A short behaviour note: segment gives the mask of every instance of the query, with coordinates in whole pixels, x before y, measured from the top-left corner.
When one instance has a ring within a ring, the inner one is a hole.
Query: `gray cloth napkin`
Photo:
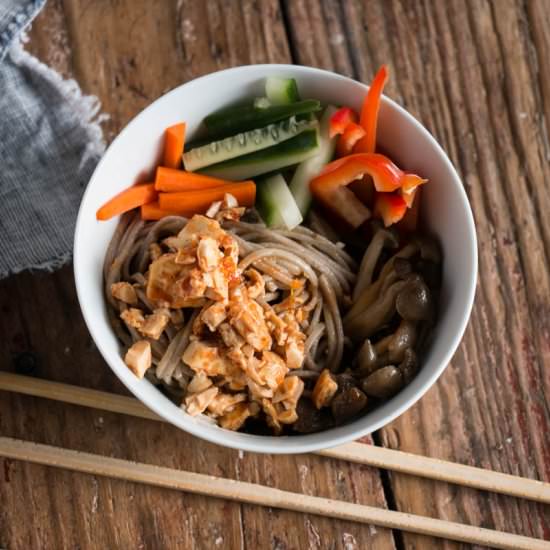
[[[104,148],[103,138],[98,121],[99,104],[96,98],[83,96],[76,82],[62,79],[60,75],[23,50],[20,40],[22,32],[44,5],[46,0],[0,0],[0,157],[2,164],[0,171],[0,278],[28,269],[40,269],[53,270],[71,259],[74,225],[82,192]]]

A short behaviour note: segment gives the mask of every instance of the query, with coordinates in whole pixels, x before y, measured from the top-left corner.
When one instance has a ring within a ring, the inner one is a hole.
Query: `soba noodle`
[[[345,294],[349,294],[355,283],[357,264],[339,245],[303,226],[292,231],[269,229],[261,224],[253,224],[240,221],[226,221],[221,225],[237,242],[239,250],[239,270],[255,267],[262,275],[267,293],[256,301],[265,309],[281,315],[288,307],[285,302],[298,276],[306,278],[304,286],[293,294],[293,298],[308,314],[309,318],[303,324],[306,333],[305,358],[302,368],[288,373],[306,379],[316,379],[324,366],[334,372],[340,370],[344,346],[344,338],[340,305]],[[145,293],[152,246],[162,250],[164,239],[176,235],[188,223],[184,217],[170,216],[156,222],[144,222],[134,213],[122,217],[105,257],[104,274],[109,318],[119,339],[126,347],[143,338],[135,329],[120,321],[120,314],[127,307],[111,295],[111,284],[124,281],[134,284],[138,301],[136,307],[151,313],[155,307]],[[154,363],[147,373],[148,379],[167,388],[171,394],[181,398],[194,373],[181,360],[182,355],[188,345],[194,322],[201,311],[200,307],[184,309],[184,323],[178,327],[170,320],[159,340],[150,340]]]

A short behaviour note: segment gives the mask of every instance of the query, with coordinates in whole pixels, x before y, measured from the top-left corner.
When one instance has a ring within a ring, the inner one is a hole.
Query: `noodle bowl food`
[[[384,66],[375,78],[359,116],[347,107],[322,106],[314,99],[300,99],[294,79],[267,78],[266,96],[207,116],[205,120],[206,137],[185,144],[185,123],[176,124],[166,130],[163,160],[153,183],[136,185],[118,195],[97,211],[98,220],[121,215],[104,261],[105,296],[110,322],[121,344],[126,365],[139,378],[145,377],[192,416],[204,415],[223,428],[261,434],[288,435],[320,431],[349,422],[393,397],[415,377],[436,318],[442,258],[438,244],[419,230],[420,190],[427,180],[399,169],[389,158],[375,150],[378,107],[387,72]]]

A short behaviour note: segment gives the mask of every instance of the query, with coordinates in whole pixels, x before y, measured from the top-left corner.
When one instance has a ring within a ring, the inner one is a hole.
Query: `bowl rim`
[[[75,226],[73,268],[78,301],[85,323],[101,355],[111,370],[130,392],[161,418],[180,429],[209,442],[231,448],[260,453],[289,454],[311,452],[351,442],[376,431],[388,424],[415,404],[434,384],[449,364],[461,341],[470,318],[475,296],[478,272],[478,246],[473,213],[461,179],[445,151],[428,130],[409,112],[387,96],[382,96],[383,104],[396,112],[414,126],[415,130],[424,136],[440,157],[448,171],[461,199],[460,206],[464,211],[467,222],[466,231],[471,250],[469,260],[474,269],[470,275],[463,312],[452,338],[452,342],[442,359],[424,383],[398,406],[378,420],[360,425],[361,417],[346,426],[353,426],[352,433],[337,434],[333,432],[341,427],[310,434],[287,436],[271,436],[244,434],[239,442],[224,440],[223,433],[227,430],[203,431],[203,425],[171,418],[163,409],[162,403],[148,400],[139,389],[132,386],[120,376],[110,361],[110,352],[104,349],[103,343],[96,333],[93,320],[89,316],[84,305],[84,289],[81,283],[79,258],[83,252],[78,245],[82,233],[86,231],[83,212],[88,199],[93,192],[90,184],[103,165],[112,146],[131,132],[134,124],[159,102],[178,93],[184,87],[217,78],[230,73],[289,71],[329,78],[360,85],[366,92],[370,86],[351,78],[328,70],[308,66],[287,64],[250,64],[215,71],[188,81],[160,96],[132,118],[109,145],[98,163],[87,184],[80,203]],[[322,436],[327,433],[326,441]],[[385,405],[391,404],[391,398]]]

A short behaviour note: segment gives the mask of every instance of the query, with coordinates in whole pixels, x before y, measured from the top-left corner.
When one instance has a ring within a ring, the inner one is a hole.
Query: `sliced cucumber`
[[[303,218],[299,209],[288,187],[284,178],[281,174],[276,174],[257,182],[257,200],[256,205],[263,219],[268,227],[283,227],[291,230],[302,222]]]
[[[272,102],[266,97],[259,97],[255,99],[253,104],[255,108],[260,109],[264,109],[272,105]]]
[[[320,143],[318,153],[304,161],[298,166],[289,184],[289,187],[303,216],[306,216],[311,204],[312,197],[309,187],[310,181],[320,173],[322,168],[333,158],[336,141],[336,137],[331,139],[329,135],[330,117],[337,111],[336,107],[328,106],[325,110],[321,118],[320,125]]]
[[[198,172],[216,177],[236,181],[248,179],[264,174],[277,171],[283,168],[299,163],[316,154],[319,146],[319,134],[318,129],[311,129],[303,132],[292,138],[272,147],[206,167]]]
[[[319,111],[321,107],[319,101],[315,100],[305,100],[285,105],[273,105],[263,108],[258,108],[251,104],[229,107],[213,113],[209,115],[204,119],[204,123],[211,137],[215,139],[226,137],[250,130],[263,127],[269,124],[298,115]]]
[[[275,105],[284,105],[299,101],[300,100],[297,85],[295,79],[291,78],[284,78],[272,76],[267,78],[265,84],[266,96],[271,103]]]
[[[296,136],[305,130],[316,128],[319,123],[315,120],[302,120],[298,122],[294,116],[288,119],[272,124],[260,129],[250,130],[191,150],[183,154],[183,162],[186,170],[193,171],[234,158],[271,147]]]

